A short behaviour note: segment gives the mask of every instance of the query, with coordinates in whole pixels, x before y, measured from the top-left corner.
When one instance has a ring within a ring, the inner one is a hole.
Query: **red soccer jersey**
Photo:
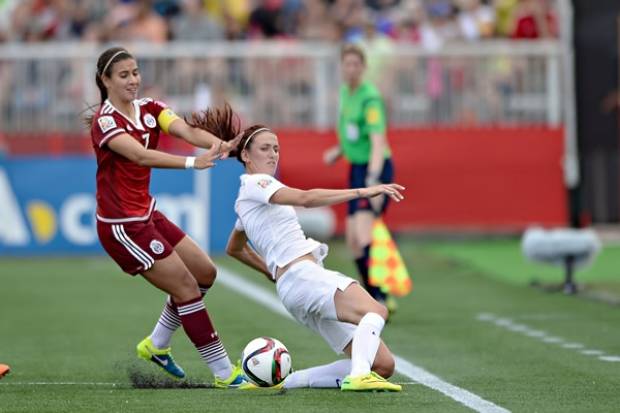
[[[107,145],[110,140],[124,133],[128,134],[137,141],[148,149],[156,149],[159,141],[160,127],[157,120],[161,112],[166,108],[165,104],[147,98],[134,100],[133,104],[135,109],[136,119],[130,119],[115,108],[109,100],[105,101],[94,117],[91,129],[91,137],[97,160],[98,167],[96,176],[97,186],[96,196],[97,204],[97,219],[102,222],[115,223],[143,221],[149,218],[153,210],[155,202],[149,191],[151,168],[138,165],[121,155],[111,150]]]

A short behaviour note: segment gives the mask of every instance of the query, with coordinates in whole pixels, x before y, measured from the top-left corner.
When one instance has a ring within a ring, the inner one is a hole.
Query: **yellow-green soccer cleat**
[[[148,361],[152,361],[173,377],[180,379],[185,378],[185,372],[174,360],[172,356],[170,347],[163,349],[158,349],[154,346],[150,337],[147,337],[139,343],[136,348],[138,357]]]
[[[367,374],[355,376],[347,376],[343,381],[341,387],[341,391],[381,391],[398,392],[402,390],[402,386],[391,383],[373,371]]]
[[[243,388],[245,389],[243,390],[272,390],[283,391],[285,390],[284,385],[284,381],[281,382],[275,385],[268,387],[261,387],[254,384],[248,381],[247,386]]]
[[[214,387],[221,389],[233,389],[248,390],[252,389],[256,386],[249,382],[244,374],[239,361],[234,365],[230,376],[226,379],[221,379],[216,376],[214,378]]]

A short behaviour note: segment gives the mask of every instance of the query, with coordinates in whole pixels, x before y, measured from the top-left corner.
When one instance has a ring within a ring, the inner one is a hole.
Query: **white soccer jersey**
[[[295,259],[303,255],[314,252],[317,259],[322,260],[327,252],[327,246],[305,236],[293,207],[289,206],[270,204],[269,201],[273,193],[286,186],[272,176],[265,174],[245,174],[240,177],[241,184],[235,207],[238,218],[234,228],[240,231],[245,231],[246,235],[258,253],[265,261],[274,279],[277,267],[283,267]]]

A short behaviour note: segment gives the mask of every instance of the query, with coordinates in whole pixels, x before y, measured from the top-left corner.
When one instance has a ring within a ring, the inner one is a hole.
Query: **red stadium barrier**
[[[386,219],[391,228],[398,230],[416,229],[435,230],[444,229],[510,231],[520,230],[534,223],[545,225],[561,225],[567,222],[566,194],[563,183],[562,161],[563,147],[562,130],[539,128],[525,129],[474,128],[468,129],[419,129],[393,130],[388,133],[395,163],[396,180],[407,188],[405,201],[390,207]],[[344,162],[332,167],[322,166],[322,152],[337,141],[333,133],[314,133],[306,131],[278,131],[282,148],[282,155],[280,167],[282,179],[289,185],[302,188],[319,187],[344,187],[348,170]],[[338,217],[338,231],[342,231],[345,206],[334,207]]]
[[[566,194],[563,183],[562,164],[563,142],[561,129],[532,128],[470,128],[466,129],[420,129],[390,130],[389,137],[394,156],[397,181],[407,187],[405,202],[390,207],[386,219],[392,229],[516,231],[534,223],[545,225],[561,225],[567,222]],[[347,181],[347,166],[343,161],[331,167],[322,164],[322,152],[337,141],[334,133],[303,130],[277,130],[282,148],[280,171],[283,181],[289,185],[301,188],[321,187],[344,188]],[[5,136],[5,143],[10,154],[53,154],[92,153],[90,139],[79,136],[70,137],[57,135],[42,136]],[[190,148],[178,139],[163,137],[160,148],[179,153],[187,153]],[[345,206],[341,205],[334,208],[338,217],[338,232],[342,231]]]

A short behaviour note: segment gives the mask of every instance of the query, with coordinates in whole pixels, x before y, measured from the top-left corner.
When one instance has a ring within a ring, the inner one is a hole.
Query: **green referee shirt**
[[[380,133],[385,134],[386,128],[386,118],[383,100],[377,88],[365,80],[352,92],[347,84],[341,85],[338,125],[338,137],[343,154],[350,163],[357,164],[367,164],[370,158],[371,148],[370,136],[374,133]],[[385,158],[391,157],[389,149],[386,149]]]

